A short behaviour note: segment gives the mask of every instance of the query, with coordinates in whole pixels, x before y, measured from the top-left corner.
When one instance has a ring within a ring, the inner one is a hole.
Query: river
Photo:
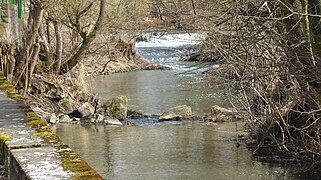
[[[55,130],[64,142],[74,150],[106,179],[223,179],[270,179],[298,179],[300,175],[295,175],[295,169],[269,165],[256,161],[244,145],[237,147],[233,140],[236,130],[235,123],[226,123],[213,126],[197,123],[183,123],[177,122],[153,123],[141,123],[141,126],[126,126],[118,127],[99,125],[82,125],[60,124],[56,126]],[[137,43],[137,50],[148,59],[155,63],[172,68],[171,70],[157,71],[139,71],[102,76],[87,80],[91,83],[92,88],[103,100],[120,95],[126,95],[129,99],[129,108],[149,114],[159,114],[171,107],[184,104],[192,106],[193,112],[199,115],[209,113],[212,105],[228,106],[227,98],[223,91],[218,88],[211,78],[204,76],[201,72],[216,64],[208,63],[178,62],[178,57],[194,49],[198,45],[197,36],[182,35],[169,35],[153,38],[148,42]]]

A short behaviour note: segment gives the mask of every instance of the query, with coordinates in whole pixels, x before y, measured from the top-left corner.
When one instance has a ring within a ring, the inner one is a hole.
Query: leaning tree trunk
[[[68,72],[68,71],[72,69],[80,62],[81,58],[85,52],[89,47],[92,42],[95,38],[98,32],[102,29],[103,25],[103,21],[105,18],[105,12],[106,0],[100,0],[100,6],[99,15],[97,20],[92,31],[88,33],[84,32],[78,32],[82,38],[82,43],[81,45],[75,54],[61,66],[60,70],[60,74],[64,74]]]

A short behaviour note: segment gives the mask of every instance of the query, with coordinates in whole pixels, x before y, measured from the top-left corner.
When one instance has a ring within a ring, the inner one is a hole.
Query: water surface
[[[233,140],[236,131],[234,123],[227,123],[214,126],[209,126],[198,123],[182,123],[178,122],[158,123],[152,120],[144,119],[138,126],[126,127],[115,127],[100,125],[68,125],[60,124],[56,126],[56,131],[65,143],[81,155],[81,157],[107,179],[211,179],[226,180],[235,179],[239,180],[258,179],[266,180],[275,179],[298,179],[294,175],[294,170],[290,168],[284,168],[261,163],[256,161],[248,150],[242,145],[238,148]],[[159,114],[171,107],[184,104],[192,106],[193,112],[199,115],[209,113],[212,105],[228,106],[228,102],[224,90],[219,89],[212,79],[202,75],[202,72],[216,64],[210,63],[197,63],[176,61],[183,54],[194,51],[197,47],[197,41],[189,38],[185,41],[179,40],[176,47],[172,36],[169,36],[169,41],[166,47],[166,37],[154,38],[152,42],[143,42],[137,45],[138,51],[153,62],[171,68],[169,71],[138,71],[127,73],[116,74],[88,79],[91,89],[97,93],[103,101],[115,96],[122,95],[128,96],[130,108],[149,114]]]
[[[103,76],[97,77],[93,80],[91,80],[91,86],[103,101],[115,96],[124,95],[128,97],[129,101],[129,108],[149,114],[160,114],[170,108],[176,106],[185,104],[191,106],[195,114],[203,115],[210,112],[211,107],[216,104],[222,106],[226,106],[228,103],[226,96],[222,90],[217,89],[215,84],[204,76],[199,74],[189,75],[177,74],[177,71],[133,71],[135,72],[114,74],[107,76]]]
[[[60,124],[56,130],[64,142],[68,144],[77,152],[94,168],[106,179],[219,179],[239,179],[237,180],[258,179],[266,180],[275,179],[292,179],[290,171],[280,167],[270,166],[253,160],[250,152],[242,144],[238,149],[232,140],[234,136],[235,128],[234,122],[219,126],[209,126],[197,124],[180,124],[176,125],[164,123],[152,126],[134,127],[112,127],[97,125],[66,125]]]
[[[103,101],[116,96],[123,95],[127,96],[129,100],[129,108],[149,114],[160,114],[172,107],[185,104],[191,106],[194,113],[201,115],[208,114],[213,105],[228,106],[228,99],[223,90],[219,89],[217,84],[213,81],[212,77],[204,76],[203,72],[215,65],[215,63],[193,62],[184,62],[178,61],[179,57],[197,50],[199,41],[192,38],[198,37],[194,33],[192,36],[186,35],[170,35],[153,38],[151,42],[140,42],[137,46],[137,51],[153,63],[171,68],[171,70],[157,71],[135,71],[127,73],[121,73],[87,79],[91,89],[98,94]]]

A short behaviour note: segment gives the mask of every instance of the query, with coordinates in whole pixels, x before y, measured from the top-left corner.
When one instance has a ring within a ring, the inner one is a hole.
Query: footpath
[[[45,122],[29,110],[25,105],[23,101],[18,101],[10,98],[4,90],[0,90],[0,145],[1,159],[7,172],[7,179],[48,179],[52,180],[57,179],[102,179],[102,177],[67,146],[62,143],[57,135],[52,132]]]

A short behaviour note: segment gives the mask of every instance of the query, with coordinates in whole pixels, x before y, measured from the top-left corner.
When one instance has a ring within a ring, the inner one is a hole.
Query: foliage
[[[235,4],[231,1],[217,2],[219,13],[213,20],[214,25],[204,45],[205,52],[210,52],[217,62],[227,64],[229,68],[225,70],[226,85],[232,89],[237,89],[238,93],[234,97],[235,106],[248,111],[248,125],[256,142],[257,148],[255,152],[266,149],[265,153],[270,150],[279,152],[281,159],[320,165],[320,153],[321,148],[319,126],[320,128],[320,97],[321,93],[320,68],[320,44],[318,40],[320,36],[319,28],[320,12],[320,4],[316,1],[277,1],[243,1]]]

